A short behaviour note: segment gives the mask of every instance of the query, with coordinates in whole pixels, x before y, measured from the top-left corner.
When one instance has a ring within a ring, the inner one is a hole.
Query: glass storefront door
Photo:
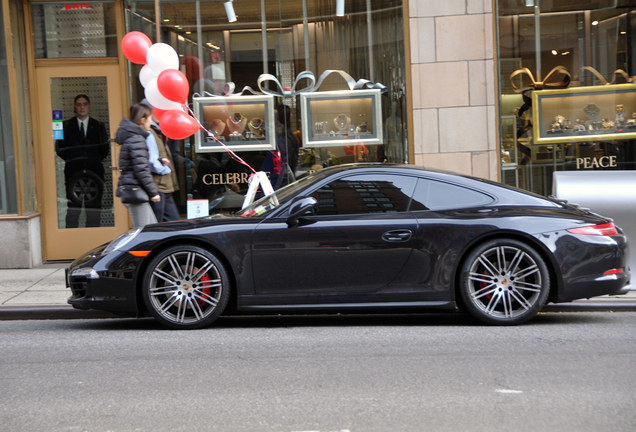
[[[38,90],[38,109],[41,156],[40,164],[43,217],[44,254],[47,260],[59,260],[75,258],[87,250],[113,239],[128,228],[128,219],[126,211],[119,201],[113,199],[118,175],[118,146],[112,140],[123,115],[121,107],[121,85],[118,65],[114,62],[104,64],[82,65],[79,77],[77,64],[37,67]]]

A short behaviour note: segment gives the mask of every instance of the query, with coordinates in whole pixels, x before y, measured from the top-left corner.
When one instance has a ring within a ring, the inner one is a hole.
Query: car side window
[[[367,175],[354,175],[336,180],[322,187],[311,195],[318,201],[317,215],[341,215],[403,212],[407,211],[411,195],[415,186],[416,178],[408,176],[377,174],[369,174]]]
[[[426,210],[431,210],[435,211],[474,207],[492,203],[493,199],[489,196],[478,191],[453,184],[427,179],[419,179],[414,193],[410,209],[411,211]]]

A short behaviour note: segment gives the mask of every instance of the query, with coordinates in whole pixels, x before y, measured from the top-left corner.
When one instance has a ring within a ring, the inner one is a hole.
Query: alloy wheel
[[[461,293],[471,312],[478,318],[485,322],[501,324],[516,324],[526,321],[536,314],[545,303],[549,289],[549,278],[545,264],[539,255],[531,248],[520,242],[512,241],[496,241],[478,248],[468,259]]]
[[[172,328],[198,328],[208,325],[218,317],[226,305],[228,298],[228,278],[222,264],[214,255],[203,249],[196,247],[177,247],[164,252],[155,258],[148,269],[144,286],[144,298],[148,307],[156,318],[163,324]]]

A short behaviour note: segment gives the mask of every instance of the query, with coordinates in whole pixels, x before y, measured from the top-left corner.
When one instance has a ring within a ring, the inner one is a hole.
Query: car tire
[[[220,260],[213,254],[202,248],[190,245],[172,247],[161,252],[151,261],[145,273],[142,290],[145,305],[155,319],[165,326],[172,329],[194,329],[206,327],[216,320],[224,310],[228,302],[230,286],[228,274]]]
[[[461,270],[459,289],[460,301],[469,313],[482,322],[498,325],[515,325],[528,321],[538,313],[547,301],[550,288],[550,281],[548,269],[544,261],[537,251],[525,243],[511,239],[496,239],[481,244],[471,251],[464,261]]]
[[[66,187],[67,198],[77,206],[83,205],[86,207],[99,207],[101,203],[102,190],[103,186],[103,181],[98,175],[93,172],[88,170],[84,170],[75,174],[68,179]]]

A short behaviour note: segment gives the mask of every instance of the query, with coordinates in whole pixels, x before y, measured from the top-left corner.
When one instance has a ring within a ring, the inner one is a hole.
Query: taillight
[[[590,235],[617,235],[618,233],[614,224],[610,222],[611,223],[599,224],[599,225],[583,227],[579,228],[567,229],[569,233],[577,234]]]
[[[621,274],[624,270],[624,268],[616,268],[614,269],[608,270],[603,273],[603,275],[608,275]]]

